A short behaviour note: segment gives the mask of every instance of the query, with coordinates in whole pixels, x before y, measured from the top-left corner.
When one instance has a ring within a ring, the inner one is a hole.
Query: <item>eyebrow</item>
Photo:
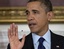
[[[31,11],[37,11],[39,10],[34,10],[34,9]],[[25,10],[25,12],[30,12],[27,10]]]
[[[34,12],[38,12],[38,10],[31,10]]]

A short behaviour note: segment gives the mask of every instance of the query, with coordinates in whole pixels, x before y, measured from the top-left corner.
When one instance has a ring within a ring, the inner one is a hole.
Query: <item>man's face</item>
[[[43,9],[40,4],[40,2],[31,2],[27,4],[26,14],[27,16],[27,20],[29,27],[32,33],[33,32],[39,34],[41,32],[43,32],[48,29],[48,18],[47,14],[44,7]]]

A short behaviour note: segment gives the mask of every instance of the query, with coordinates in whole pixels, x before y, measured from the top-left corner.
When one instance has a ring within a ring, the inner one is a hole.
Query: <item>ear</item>
[[[51,11],[47,13],[48,21],[49,21],[54,17],[54,13]]]

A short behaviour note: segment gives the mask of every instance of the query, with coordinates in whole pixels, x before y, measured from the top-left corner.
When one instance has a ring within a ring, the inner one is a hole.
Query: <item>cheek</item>
[[[47,24],[48,20],[46,17],[40,17],[42,18],[38,18],[38,21],[37,19],[39,26],[41,26]]]
[[[42,14],[43,13],[37,15],[37,19],[41,21],[45,21],[48,20],[47,14],[44,13]]]
[[[41,16],[43,17],[39,17],[38,20],[38,21],[43,22],[49,21],[48,20],[46,16]]]
[[[35,18],[38,24],[41,24],[39,25],[47,23],[48,21],[47,15],[44,13],[42,14],[38,14]]]

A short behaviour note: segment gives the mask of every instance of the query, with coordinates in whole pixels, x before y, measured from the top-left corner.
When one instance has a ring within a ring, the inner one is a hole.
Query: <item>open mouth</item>
[[[31,27],[33,27],[37,24],[35,23],[29,23],[30,28]]]

